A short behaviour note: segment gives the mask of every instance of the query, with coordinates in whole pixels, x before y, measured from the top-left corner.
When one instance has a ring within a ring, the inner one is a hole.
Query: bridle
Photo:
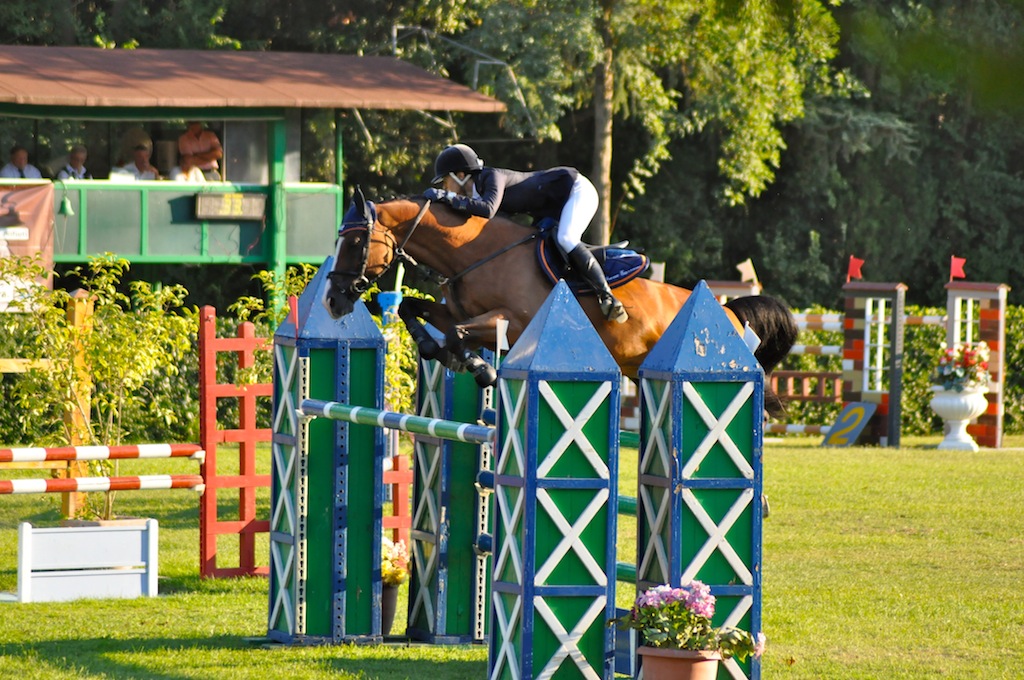
[[[431,205],[429,200],[424,203],[400,244],[391,231],[382,227],[377,227],[372,208],[362,197],[361,192],[357,189],[358,200],[362,207],[360,219],[344,221],[338,233],[338,242],[335,259],[335,268],[340,262],[341,247],[345,238],[359,232],[364,232],[366,236],[362,248],[357,271],[335,269],[327,275],[333,284],[336,278],[352,278],[346,292],[349,298],[355,300],[368,290],[398,263],[404,263],[416,268],[419,264],[405,251],[405,247],[413,235]],[[376,241],[384,244],[391,257],[372,278],[366,275],[371,244]]]

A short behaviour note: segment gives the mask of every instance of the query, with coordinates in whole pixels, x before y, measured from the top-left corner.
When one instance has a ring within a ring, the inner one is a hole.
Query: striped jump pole
[[[614,630],[605,624],[615,615],[615,591],[619,409],[621,372],[566,284],[560,281],[503,362],[499,374],[499,431],[494,470],[495,522],[488,675],[491,680],[566,677],[613,678]]]
[[[189,458],[203,463],[206,452],[196,444],[145,444],[143,445],[105,446],[34,447],[0,449],[0,463],[15,463],[61,461],[116,460],[132,459]]]
[[[718,602],[713,624],[742,627],[755,635],[761,630],[762,486],[764,372],[706,285],[702,280],[639,369],[642,410],[638,484],[637,537],[637,589],[699,580],[709,585]],[[732,659],[722,662],[723,672],[733,678],[760,678],[760,660],[753,659],[741,664]]]
[[[105,477],[85,477],[54,479],[34,479],[0,480],[0,495],[13,494],[84,492],[96,492],[140,490],[192,489],[201,494],[206,488],[202,475],[143,475],[139,476]]]
[[[300,408],[302,414],[359,424],[391,429],[449,440],[477,444],[492,443],[494,439],[494,428],[486,426],[434,418],[424,417],[379,409],[311,399],[301,401]]]

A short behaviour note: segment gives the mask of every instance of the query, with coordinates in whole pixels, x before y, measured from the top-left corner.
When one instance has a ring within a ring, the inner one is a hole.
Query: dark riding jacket
[[[579,173],[574,167],[558,167],[542,171],[524,172],[498,168],[486,167],[476,176],[474,184],[479,198],[473,197],[464,199],[465,210],[474,215],[491,218],[498,212],[530,215],[535,221],[545,217],[558,218],[569,196]]]

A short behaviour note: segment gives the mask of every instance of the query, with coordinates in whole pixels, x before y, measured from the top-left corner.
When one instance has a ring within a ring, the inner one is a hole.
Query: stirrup
[[[606,319],[616,323],[623,323],[629,319],[628,314],[621,302],[612,296],[602,296],[599,301],[601,310]]]

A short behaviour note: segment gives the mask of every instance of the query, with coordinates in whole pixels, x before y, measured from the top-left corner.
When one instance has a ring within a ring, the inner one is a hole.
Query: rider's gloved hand
[[[446,201],[450,204],[452,208],[459,211],[468,212],[469,208],[469,198],[465,196],[460,195],[449,192]]]
[[[435,188],[429,188],[423,192],[423,196],[428,200],[432,202],[445,202],[447,192],[441,189]]]

